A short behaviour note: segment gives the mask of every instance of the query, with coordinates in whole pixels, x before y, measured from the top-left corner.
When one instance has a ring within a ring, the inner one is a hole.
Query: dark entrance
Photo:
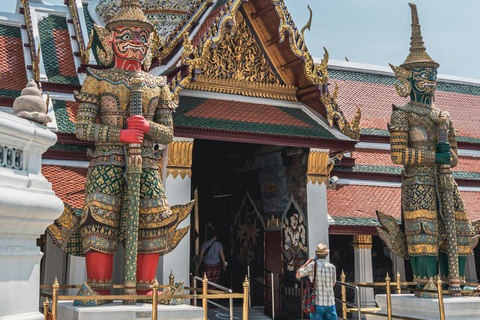
[[[244,217],[237,218],[248,190],[253,199],[261,199],[260,188],[258,180],[258,170],[254,165],[254,155],[257,145],[251,144],[206,140],[195,140],[193,152],[192,175],[192,190],[198,189],[199,223],[198,236],[202,244],[213,227],[218,235],[218,240],[222,243],[228,266],[226,272],[222,273],[219,284],[239,292],[243,290],[242,283],[247,272],[246,262],[256,266],[263,266],[263,227],[255,235],[255,239],[252,239],[241,229],[259,218],[252,214],[247,216],[249,221],[243,221]],[[254,240],[256,244],[244,242]],[[241,254],[247,249],[248,254]],[[191,233],[195,238],[195,232]],[[243,259],[247,255],[249,259]]]

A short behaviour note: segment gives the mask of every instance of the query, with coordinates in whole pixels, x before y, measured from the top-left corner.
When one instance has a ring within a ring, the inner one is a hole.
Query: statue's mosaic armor
[[[435,164],[435,153],[437,141],[437,120],[440,110],[433,106],[421,103],[411,102],[401,108],[395,105],[389,125],[392,161],[396,164],[404,165],[402,185],[402,210],[408,247],[408,253],[410,257],[421,256],[437,256],[438,251],[447,252],[445,226],[440,212],[442,191],[439,185],[440,177],[438,168],[440,164]],[[462,199],[456,183],[453,190],[455,219],[457,235],[458,256],[464,256],[472,255],[470,240],[473,231]],[[458,161],[457,152],[456,132],[449,117],[447,116],[448,136],[451,152],[451,167],[455,167]]]
[[[84,204],[81,220],[82,243],[84,253],[95,251],[107,253],[113,253],[119,241],[123,239],[126,222],[125,215],[124,198],[126,194],[125,173],[127,145],[120,142],[120,130],[128,128],[126,119],[130,116],[129,110],[131,86],[130,82],[136,72],[119,69],[96,70],[89,69],[90,74],[86,79],[80,92],[75,92],[75,98],[80,104],[76,125],[76,135],[80,140],[95,141],[95,151],[88,154],[91,159],[88,171]],[[165,253],[168,249],[168,229],[178,218],[173,215],[167,202],[158,169],[157,159],[153,150],[154,143],[167,144],[173,140],[172,112],[178,104],[171,99],[165,77],[158,77],[142,72],[142,102],[143,116],[150,124],[150,129],[144,138],[141,149],[142,162],[142,174],[140,184],[140,211],[138,237],[138,253]]]

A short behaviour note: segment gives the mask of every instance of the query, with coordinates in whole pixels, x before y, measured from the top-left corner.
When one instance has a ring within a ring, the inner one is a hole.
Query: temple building
[[[377,235],[376,209],[401,220],[401,168],[390,161],[388,124],[393,104],[404,105],[407,100],[398,96],[395,89],[395,77],[390,68],[328,60],[328,52],[309,52],[303,38],[303,30],[295,25],[283,1],[263,0],[195,0],[173,1],[141,1],[144,12],[157,29],[156,45],[150,70],[150,74],[166,76],[171,93],[180,103],[173,116],[175,139],[169,146],[155,145],[169,205],[197,200],[196,210],[180,226],[192,225],[190,231],[175,250],[161,258],[157,272],[158,281],[166,283],[172,270],[176,279],[186,280],[197,271],[199,247],[213,229],[224,247],[229,264],[219,283],[239,291],[249,265],[253,279],[264,279],[264,268],[274,273],[276,287],[282,289],[276,298],[276,314],[298,314],[300,310],[298,283],[294,276],[296,269],[314,254],[317,243],[327,243],[331,250],[330,259],[340,271],[344,270],[349,281],[369,282],[400,271],[403,277],[410,277],[404,261],[394,256]],[[78,107],[72,92],[80,89],[89,69],[105,69],[101,38],[93,24],[103,26],[118,8],[119,0],[65,0],[65,5],[51,5],[38,1],[20,0],[14,13],[1,13],[0,21],[0,110],[11,114],[13,102],[31,78],[41,85],[52,121],[46,126],[57,135],[57,143],[43,155],[41,173],[51,183],[56,195],[80,215],[83,205],[88,164],[87,151],[95,145],[75,138],[75,125]],[[472,221],[480,218],[480,81],[439,75],[436,106],[448,111],[458,132],[459,161],[453,172]],[[41,284],[51,284],[57,275],[60,284],[80,284],[87,279],[84,258],[67,255],[55,246],[47,234],[39,235],[37,242],[44,254],[41,266]],[[120,246],[115,258],[114,283],[122,283],[123,251]],[[467,264],[467,280],[477,281],[475,258],[470,257]],[[373,291],[364,296],[366,306],[373,303]]]

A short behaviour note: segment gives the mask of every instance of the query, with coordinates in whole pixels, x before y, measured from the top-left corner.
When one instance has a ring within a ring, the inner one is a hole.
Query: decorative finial
[[[312,11],[308,4],[307,7],[310,12],[310,16],[309,20],[305,26],[301,29],[301,34],[303,39],[305,39],[304,37],[304,33],[305,29],[308,29],[310,31],[312,20]]]
[[[46,103],[42,97],[42,93],[34,79],[31,79],[21,93],[21,96],[15,99],[13,105],[13,114],[19,117],[39,123],[45,125],[51,121],[50,116],[46,114]],[[49,95],[47,97],[47,112],[48,108]]]
[[[416,5],[413,3],[409,3],[411,8],[412,24],[412,32],[410,46],[410,52],[408,56],[404,62],[400,66],[406,69],[419,68],[423,68],[428,67],[437,69],[440,65],[436,62],[427,54],[422,37]]]

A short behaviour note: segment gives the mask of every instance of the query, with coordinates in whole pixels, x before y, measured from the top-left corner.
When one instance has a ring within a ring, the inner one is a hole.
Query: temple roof
[[[21,31],[20,27],[5,25],[0,24],[0,103],[7,100],[11,103],[13,103],[13,99],[19,96],[22,89],[24,88],[28,81],[25,66],[25,62],[23,54],[23,48],[21,36]]]
[[[42,173],[49,182],[52,183],[52,188],[55,193],[62,201],[66,202],[74,208],[79,209],[83,207],[85,194],[85,187],[87,172],[87,168],[78,168],[54,165],[42,165]]]
[[[380,226],[376,214],[376,210],[380,211],[393,217],[399,222],[401,218],[401,187],[376,186],[358,185],[341,185],[333,189],[327,190],[328,208],[328,212],[338,226],[344,226],[342,230],[334,227],[331,233],[341,233],[346,231],[345,226],[357,227],[362,226],[367,227]],[[480,192],[460,191],[471,220],[475,220],[480,219]],[[376,231],[372,228],[370,232],[376,235]]]
[[[400,184],[402,180],[401,173],[403,166],[395,165],[391,160],[389,144],[389,134],[387,127],[392,110],[392,104],[405,105],[410,98],[400,98],[395,89],[395,78],[392,71],[383,67],[363,65],[343,62],[331,62],[329,69],[330,82],[338,84],[338,100],[347,118],[353,115],[356,110],[350,106],[357,102],[362,110],[361,133],[360,142],[350,158],[345,158],[340,165],[333,168],[331,174],[340,178],[336,188],[327,190],[328,211],[337,225],[330,228],[332,233],[339,233],[366,232],[377,233],[372,227],[379,224],[375,213],[376,209],[392,216],[399,220],[401,213],[400,199],[401,195]],[[480,82],[472,79],[462,79],[439,75],[435,106],[443,110],[449,111],[454,125],[458,132],[459,159],[456,167],[452,169],[453,176],[460,187],[461,193],[471,220],[480,219],[480,153],[478,153],[480,142]]]
[[[217,99],[213,98],[204,98],[181,95],[179,106],[174,115],[175,134],[182,136],[220,140],[235,141],[292,146],[313,147],[317,145],[328,146],[333,150],[348,150],[353,147],[354,141],[341,141],[346,138],[339,139],[340,133],[335,134],[331,129],[306,106],[299,103],[291,103],[280,101],[260,99],[249,102]]]
[[[377,136],[390,137],[386,126],[390,119],[393,104],[400,106],[405,105],[410,99],[400,97],[397,93],[394,86],[396,79],[393,73],[369,71],[343,68],[330,64],[329,73],[331,83],[337,82],[339,87],[338,103],[343,106],[343,110],[347,118],[352,117],[357,109],[352,107],[357,103],[362,110],[361,131],[362,136]],[[480,96],[480,83],[473,83],[457,81],[453,81],[446,77],[439,76],[434,103],[440,110],[448,111],[455,127],[458,131],[458,136],[457,140],[461,143],[480,143]],[[388,142],[388,138],[383,141]]]

